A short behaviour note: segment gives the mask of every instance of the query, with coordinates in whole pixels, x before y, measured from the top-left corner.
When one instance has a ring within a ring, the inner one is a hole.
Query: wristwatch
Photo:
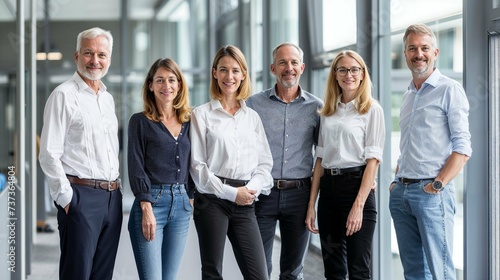
[[[436,191],[441,191],[444,187],[441,181],[433,181],[432,184],[432,188]]]

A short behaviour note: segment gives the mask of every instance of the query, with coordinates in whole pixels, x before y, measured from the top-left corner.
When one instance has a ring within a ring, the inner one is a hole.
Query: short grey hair
[[[284,42],[275,47],[272,52],[273,59],[273,63],[277,62],[276,61],[276,55],[278,50],[282,47],[286,46],[290,46],[295,48],[298,50],[300,58],[300,62],[303,62],[303,58],[304,54],[300,47],[297,45],[293,43],[289,42]]]
[[[436,37],[434,33],[429,27],[424,24],[414,24],[409,26],[406,30],[403,39],[404,46],[405,50],[406,48],[407,37],[412,33],[420,35],[429,35],[431,38],[432,43],[435,48],[437,48],[437,41]]]
[[[85,30],[78,34],[77,39],[76,52],[79,52],[81,47],[81,42],[85,39],[91,39],[95,38],[99,36],[104,36],[108,41],[110,54],[109,52],[110,57],[112,52],[113,46],[113,38],[110,31],[107,31],[102,29],[98,27],[95,27]]]

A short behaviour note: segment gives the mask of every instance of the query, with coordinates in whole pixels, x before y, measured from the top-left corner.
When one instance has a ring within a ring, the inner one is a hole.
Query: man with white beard
[[[77,69],[72,78],[55,88],[49,97],[45,106],[39,160],[48,182],[51,196],[58,210],[57,216],[60,239],[61,252],[59,274],[59,279],[106,279],[111,280],[120,236],[122,220],[122,194],[120,190],[118,152],[119,154],[118,125],[113,98],[101,81],[106,74],[110,65],[113,42],[113,38],[110,32],[96,27],[81,32],[78,36],[74,57]]]

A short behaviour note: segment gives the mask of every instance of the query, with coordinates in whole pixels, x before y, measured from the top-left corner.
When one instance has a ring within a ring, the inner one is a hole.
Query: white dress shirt
[[[354,167],[366,165],[367,159],[376,158],[381,164],[385,137],[385,128],[383,111],[380,105],[374,100],[368,112],[361,115],[356,108],[356,101],[354,100],[345,104],[341,102],[339,97],[338,107],[336,112],[330,116],[321,116],[320,123],[320,133],[316,155],[322,159],[322,165],[325,169]]]
[[[271,174],[273,160],[261,120],[255,111],[247,107],[244,101],[240,101],[241,108],[236,112],[234,116],[226,112],[222,107],[220,101],[215,100],[195,108],[192,113],[190,134],[191,142],[191,165],[190,172],[198,192],[202,193],[213,194],[220,198],[235,202],[238,189],[222,183],[218,176],[230,179],[243,180],[249,180],[246,188],[258,191],[256,197],[260,194],[269,195],[273,182]]]
[[[72,175],[85,179],[95,179],[111,181],[116,180],[119,175],[119,166],[118,155],[119,151],[118,132],[118,125],[113,98],[102,82],[97,94],[83,81],[76,71],[72,78],[57,87],[51,94],[46,104],[44,112],[44,123],[41,136],[39,161],[48,181],[51,196],[61,207],[65,207],[71,200],[73,192],[66,175]]]

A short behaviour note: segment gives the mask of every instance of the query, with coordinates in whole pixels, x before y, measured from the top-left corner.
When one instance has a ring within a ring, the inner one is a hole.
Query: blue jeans
[[[423,180],[417,183],[407,184],[397,182],[390,194],[390,210],[394,223],[405,279],[410,280],[432,279],[436,280],[445,279],[455,279],[455,271],[452,258],[453,244],[453,232],[455,208],[455,190],[453,185],[449,184],[438,194],[427,193],[422,188],[432,180]]]
[[[150,279],[154,280],[163,279],[176,279],[183,253],[188,232],[190,219],[192,210],[184,185],[153,185],[150,191],[155,201],[152,205],[153,211],[156,221],[156,228],[154,240],[148,241],[144,238],[142,230],[142,212],[139,201],[135,200],[131,209],[128,227],[137,267],[140,279]]]

